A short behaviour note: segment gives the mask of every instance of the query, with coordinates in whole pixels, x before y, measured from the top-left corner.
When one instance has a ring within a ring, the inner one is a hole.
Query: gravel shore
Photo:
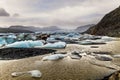
[[[117,70],[107,68],[103,66],[94,65],[89,62],[93,60],[87,57],[83,57],[79,60],[73,59],[72,60],[69,56],[65,58],[58,61],[42,61],[42,57],[46,56],[51,54],[46,54],[44,55],[33,56],[31,57],[25,58],[13,60],[0,60],[0,80],[100,80],[116,71]],[[108,44],[100,45],[94,45],[99,47],[97,48],[91,48],[91,46],[89,45],[85,46],[85,45],[72,44],[68,44],[66,48],[64,49],[58,49],[58,51],[64,51],[68,53],[69,54],[73,51],[81,51],[81,50],[93,52],[96,51],[104,51],[111,52],[110,56],[111,55],[116,54],[120,54],[120,41],[114,41],[110,42],[106,43]],[[18,76],[20,77],[12,77],[11,74],[13,72],[19,71],[23,71],[36,70],[36,69],[41,71],[43,75],[42,76],[41,78],[33,78],[28,75]],[[113,59],[113,61],[100,61],[94,60],[97,62],[103,64],[108,64],[105,66],[111,66],[115,68],[119,67],[120,63],[120,59],[118,57],[117,59]]]

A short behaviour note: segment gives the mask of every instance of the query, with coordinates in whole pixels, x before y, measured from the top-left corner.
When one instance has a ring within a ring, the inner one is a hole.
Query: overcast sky
[[[0,0],[0,26],[5,27],[5,26],[16,25],[21,25],[36,26],[40,27],[53,26],[59,26],[62,28],[67,28],[71,29],[82,25],[91,24],[95,24],[100,21],[101,18],[107,13],[113,10],[119,6],[120,4],[120,0]]]

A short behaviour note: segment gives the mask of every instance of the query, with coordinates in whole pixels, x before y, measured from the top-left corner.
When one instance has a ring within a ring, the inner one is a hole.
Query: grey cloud
[[[93,23],[93,24],[98,22],[100,19],[100,17],[96,17],[98,16],[91,18],[93,19],[89,18],[85,19],[87,18],[76,18],[69,20],[65,20],[61,19],[63,20],[57,19],[53,19],[53,20],[45,18],[27,18],[23,17],[25,18],[15,17],[4,18],[0,19],[0,24],[4,23],[5,21],[5,24],[9,26],[12,25],[22,25],[35,26],[39,27],[52,26],[58,26],[62,28],[67,28],[72,29],[77,27],[81,25],[86,25],[86,23],[89,24]]]
[[[15,14],[14,12],[13,17],[20,17],[20,14],[16,13]]]
[[[9,17],[10,15],[5,9],[1,8],[0,9],[0,16],[4,16]]]
[[[11,8],[14,8],[14,6],[17,6],[17,8],[21,8],[25,11],[23,12],[30,12],[34,11],[39,12],[46,12],[51,11],[62,8],[72,6],[80,5],[84,2],[88,0],[20,0],[18,1],[14,0],[10,1],[12,0],[6,0],[7,4],[9,4]]]
[[[119,6],[119,4],[120,0],[100,0],[17,0],[19,1],[13,0],[5,0],[4,6],[6,6],[5,9],[11,12],[12,16],[7,18],[0,18],[0,22],[1,26],[3,24],[10,26],[8,25],[23,25],[40,26],[53,26],[51,25],[66,27],[66,28],[71,27],[69,28],[74,28],[81,25],[91,24],[95,24],[98,23],[103,16],[110,11],[111,11]],[[18,13],[20,14],[17,14]]]

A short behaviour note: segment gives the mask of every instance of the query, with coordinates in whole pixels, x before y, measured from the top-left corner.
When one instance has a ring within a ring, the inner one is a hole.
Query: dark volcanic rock
[[[105,15],[101,21],[96,25],[92,27],[88,30],[86,32],[90,34],[97,35],[104,35],[111,36],[120,37],[120,7],[118,7],[118,8],[109,13]]]
[[[57,50],[47,49],[33,48],[6,48],[4,49],[0,49],[0,56],[1,60],[7,60],[18,59],[30,57],[41,55],[48,54],[56,51]]]
[[[4,28],[0,28],[0,33],[34,33],[31,31],[26,30],[16,29]]]
[[[110,75],[103,78],[102,80],[120,80],[120,71],[118,71]]]

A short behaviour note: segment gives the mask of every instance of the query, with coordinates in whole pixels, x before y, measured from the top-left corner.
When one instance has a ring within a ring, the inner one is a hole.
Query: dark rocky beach
[[[5,49],[0,49],[0,59],[3,60],[8,60],[19,59],[31,57],[42,55],[54,52],[56,51],[51,49],[47,49],[33,48],[3,48]]]

